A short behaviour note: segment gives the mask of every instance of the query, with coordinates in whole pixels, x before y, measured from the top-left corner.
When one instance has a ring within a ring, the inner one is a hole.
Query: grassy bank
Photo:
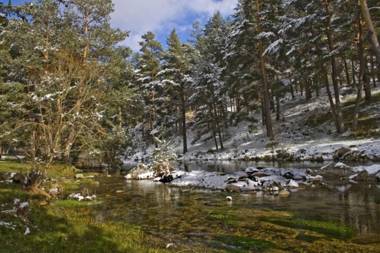
[[[166,252],[162,249],[157,249],[147,241],[153,242],[154,240],[146,238],[139,228],[128,224],[108,222],[96,219],[91,213],[94,206],[101,204],[101,200],[92,202],[80,202],[69,200],[52,200],[47,205],[44,198],[26,193],[19,185],[0,183],[0,211],[11,210],[13,206],[14,198],[23,201],[29,201],[30,207],[27,215],[20,217],[8,213],[0,212],[0,221],[10,222],[14,225],[14,229],[0,226],[0,253],[7,253],[11,252],[18,253],[37,252],[41,253],[60,252],[135,252]],[[53,178],[54,181],[64,185],[65,193],[79,190],[85,184],[95,183],[88,179],[79,181],[74,179],[76,170],[70,166],[56,165],[47,171],[48,177]],[[26,173],[31,169],[31,165],[14,162],[2,162],[0,164],[0,172]],[[32,231],[29,235],[24,235],[27,227]]]

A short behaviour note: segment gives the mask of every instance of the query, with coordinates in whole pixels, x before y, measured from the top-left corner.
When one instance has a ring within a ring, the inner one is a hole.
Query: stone
[[[289,197],[290,196],[290,192],[285,190],[281,190],[283,191],[280,191],[278,195],[281,197]]]
[[[375,175],[376,181],[380,183],[380,172],[379,172]]]
[[[284,178],[289,179],[294,179],[294,174],[290,172],[286,172],[283,176]]]
[[[369,178],[369,175],[367,171],[362,171],[360,172],[351,178],[349,178],[359,182],[367,182]]]
[[[169,176],[164,176],[159,180],[160,182],[165,184],[168,183],[172,182],[174,179],[175,178],[171,175],[167,175]]]
[[[85,178],[83,174],[76,174],[75,177],[75,179],[84,179]]]
[[[351,149],[350,149],[346,147],[341,147],[343,148],[340,148],[335,151],[333,156],[334,160],[339,160],[343,158],[347,153],[351,152]]]
[[[16,173],[12,178],[13,182],[17,184],[24,184],[26,181],[26,176],[20,173]]]
[[[228,185],[227,185],[225,189],[226,189],[227,192],[236,192],[240,193],[241,192],[241,188],[235,185],[231,184],[230,184]]]
[[[290,180],[287,185],[289,188],[299,188],[299,184],[294,180]]]
[[[229,178],[225,181],[227,184],[231,184],[239,182],[238,181],[236,178],[232,177]]]
[[[57,187],[53,188],[52,187],[49,191],[49,194],[53,196],[57,196],[59,193],[59,188]]]
[[[352,170],[352,167],[349,166],[341,162],[340,162],[336,164],[335,164],[334,168],[336,169],[351,170]]]
[[[174,247],[176,245],[173,243],[169,243],[166,245],[166,249],[169,249]]]

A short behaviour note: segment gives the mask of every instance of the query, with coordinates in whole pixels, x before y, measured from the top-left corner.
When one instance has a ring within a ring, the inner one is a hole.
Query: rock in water
[[[169,249],[174,247],[175,246],[174,243],[169,243],[166,245],[166,249]]]
[[[160,182],[165,184],[168,183],[172,182],[174,179],[175,178],[171,175],[167,175],[169,176],[164,176],[159,180]]]
[[[231,192],[241,192],[241,188],[240,187],[233,184],[230,184],[226,186],[226,191]]]
[[[289,191],[283,190],[279,192],[279,196],[282,197],[289,197],[290,193]]]
[[[334,168],[337,169],[347,170],[351,170],[353,169],[349,166],[341,162],[340,162],[336,164],[335,164]]]
[[[344,147],[341,148],[335,151],[333,157],[335,161],[338,161],[344,157],[347,153],[351,152],[351,149]]]
[[[82,174],[76,174],[75,177],[75,179],[84,179],[84,175]]]
[[[294,179],[294,174],[290,172],[286,172],[283,176],[284,178],[289,179]]]
[[[288,187],[291,188],[299,188],[299,184],[295,181],[294,180],[290,180],[288,183]]]
[[[367,182],[369,178],[369,175],[367,171],[362,171],[360,172],[352,178],[349,178],[354,180],[356,181],[363,182]]]
[[[375,175],[376,181],[380,183],[380,172],[379,172]]]

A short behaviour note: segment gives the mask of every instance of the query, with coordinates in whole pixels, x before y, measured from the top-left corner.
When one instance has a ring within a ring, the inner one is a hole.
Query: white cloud
[[[210,16],[217,11],[219,11],[224,15],[231,14],[238,1],[236,0],[113,0],[115,7],[115,11],[112,15],[112,22],[113,26],[132,32],[127,40],[126,44],[134,49],[138,49],[138,42],[140,39],[141,35],[148,31],[159,32],[166,28],[171,29],[170,25],[176,24],[178,22],[183,22],[183,18],[189,13],[195,13],[199,15],[205,15]]]

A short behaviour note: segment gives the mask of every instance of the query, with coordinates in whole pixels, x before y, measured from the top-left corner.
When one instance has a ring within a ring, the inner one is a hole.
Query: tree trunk
[[[182,128],[183,146],[183,154],[185,154],[188,152],[187,141],[187,136],[186,117],[186,102],[185,93],[183,85],[182,84],[180,89],[181,103],[181,114]]]
[[[209,111],[210,117],[213,117],[208,121],[210,121],[211,125],[210,123],[212,130],[212,135],[215,145],[217,152],[219,149],[219,148],[216,136],[216,131],[215,120],[213,116],[213,109],[211,104],[209,104]]]
[[[306,101],[310,101],[312,98],[312,93],[310,85],[310,81],[309,79],[305,79],[304,83],[305,91],[305,95]]]
[[[347,85],[350,86],[351,86],[351,82],[349,73],[348,66],[346,59],[343,57],[342,60],[343,60],[345,72]]]
[[[377,77],[376,73],[376,69],[374,61],[374,58],[371,54],[370,58],[371,56],[371,73],[373,85],[374,88],[376,88],[376,77]]]
[[[362,95],[363,81],[365,80],[364,75],[365,77],[365,64],[366,64],[364,56],[363,37],[362,24],[361,17],[362,16],[358,15],[358,45],[359,66],[359,75],[357,89],[357,96],[355,104],[353,121],[352,126],[352,130],[357,130],[358,125],[359,111],[359,106],[362,99]]]
[[[380,66],[380,45],[378,40],[377,33],[372,20],[369,9],[367,4],[367,0],[359,0],[360,5],[362,14],[364,19],[367,24],[370,34],[370,41],[374,51],[377,59],[378,70],[379,72]]]
[[[270,102],[271,104],[269,85],[266,70],[266,60],[264,54],[263,56],[264,49],[263,42],[259,42],[258,47],[258,53],[260,56],[260,73],[261,71],[263,85],[262,90],[263,107],[265,116],[265,121],[267,137],[268,137],[272,140],[274,140],[274,135],[272,122],[271,113]],[[256,14],[257,28],[257,32],[258,34],[262,32],[261,25],[260,15],[261,9],[261,2],[260,0],[256,0]]]
[[[280,121],[281,116],[280,105],[280,97],[278,96],[275,97],[276,101],[276,120],[279,121]]]
[[[325,86],[327,94],[329,99],[331,112],[335,123],[336,128],[338,129],[340,126],[340,122],[338,121],[336,109],[336,105],[335,105],[333,97],[330,89],[330,85],[327,71],[325,69],[324,73],[325,79]]]
[[[351,60],[352,76],[352,80],[353,88],[356,88],[357,84],[356,82],[356,78],[355,74],[356,76],[355,66],[355,62],[353,58]]]
[[[337,129],[336,129],[338,133],[342,133],[344,128],[343,124],[341,108],[340,101],[340,94],[339,90],[338,77],[336,60],[335,56],[331,56],[330,62],[331,60],[332,76],[331,74],[334,92],[335,102],[336,117]],[[334,51],[335,48],[332,34],[331,29],[331,15],[329,3],[329,0],[325,0],[325,10],[328,17],[327,16],[326,23],[326,33],[328,41],[328,47],[330,52]]]

